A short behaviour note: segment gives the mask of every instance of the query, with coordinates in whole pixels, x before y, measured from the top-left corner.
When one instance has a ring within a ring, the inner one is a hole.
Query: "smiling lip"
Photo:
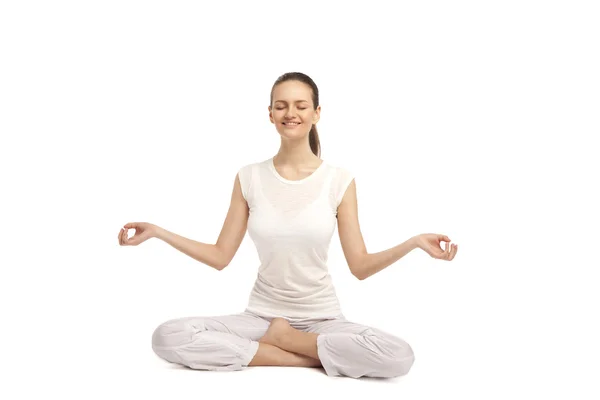
[[[300,125],[302,123],[284,123],[283,122],[284,126],[294,128]]]

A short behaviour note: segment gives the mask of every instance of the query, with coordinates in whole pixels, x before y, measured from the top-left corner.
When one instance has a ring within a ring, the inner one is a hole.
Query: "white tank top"
[[[343,168],[334,166],[324,161],[310,176],[300,180],[288,180],[278,174],[271,159],[243,166],[239,172],[242,193],[249,207],[248,234],[256,246],[260,262],[257,277],[249,298],[247,311],[267,317],[314,318],[334,317],[343,314],[327,266],[329,245],[336,226],[337,209],[349,184],[353,178],[352,173]]]

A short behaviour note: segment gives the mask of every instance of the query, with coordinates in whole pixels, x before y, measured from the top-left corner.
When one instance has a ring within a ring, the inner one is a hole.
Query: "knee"
[[[390,341],[389,350],[389,354],[386,358],[386,370],[390,377],[394,377],[406,375],[413,365],[415,358],[413,350],[407,342],[399,338],[394,338]]]
[[[377,365],[371,376],[384,377],[388,378],[402,376],[407,374],[413,365],[415,358],[414,353],[410,345],[405,341],[398,337],[383,331],[375,329],[371,329],[370,334],[367,336],[372,343],[371,348],[378,353]]]
[[[154,350],[161,349],[170,349],[176,347],[183,346],[192,342],[194,335],[198,330],[184,319],[176,319],[174,320],[170,320],[158,326],[154,331],[152,335],[152,346]]]

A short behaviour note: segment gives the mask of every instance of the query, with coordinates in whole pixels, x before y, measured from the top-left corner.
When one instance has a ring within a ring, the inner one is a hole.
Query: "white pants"
[[[254,357],[258,349],[258,341],[266,332],[272,319],[245,311],[237,314],[209,317],[188,317],[169,320],[157,327],[152,336],[152,346],[155,353],[167,361],[184,365],[194,369],[215,370],[239,370],[248,365]],[[415,359],[412,349],[404,340],[381,330],[348,321],[342,314],[336,318],[322,319],[287,319],[293,328],[306,332],[317,333],[317,346],[319,359],[328,376],[345,376],[356,378],[363,376],[374,377],[395,377],[407,374]]]

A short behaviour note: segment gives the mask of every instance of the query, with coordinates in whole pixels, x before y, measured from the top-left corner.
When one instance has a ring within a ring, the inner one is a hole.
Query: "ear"
[[[314,114],[312,123],[315,124],[320,120],[320,116],[321,106],[318,106]]]
[[[270,121],[274,124],[275,122],[272,115],[272,110],[271,106],[268,106],[269,116]]]

